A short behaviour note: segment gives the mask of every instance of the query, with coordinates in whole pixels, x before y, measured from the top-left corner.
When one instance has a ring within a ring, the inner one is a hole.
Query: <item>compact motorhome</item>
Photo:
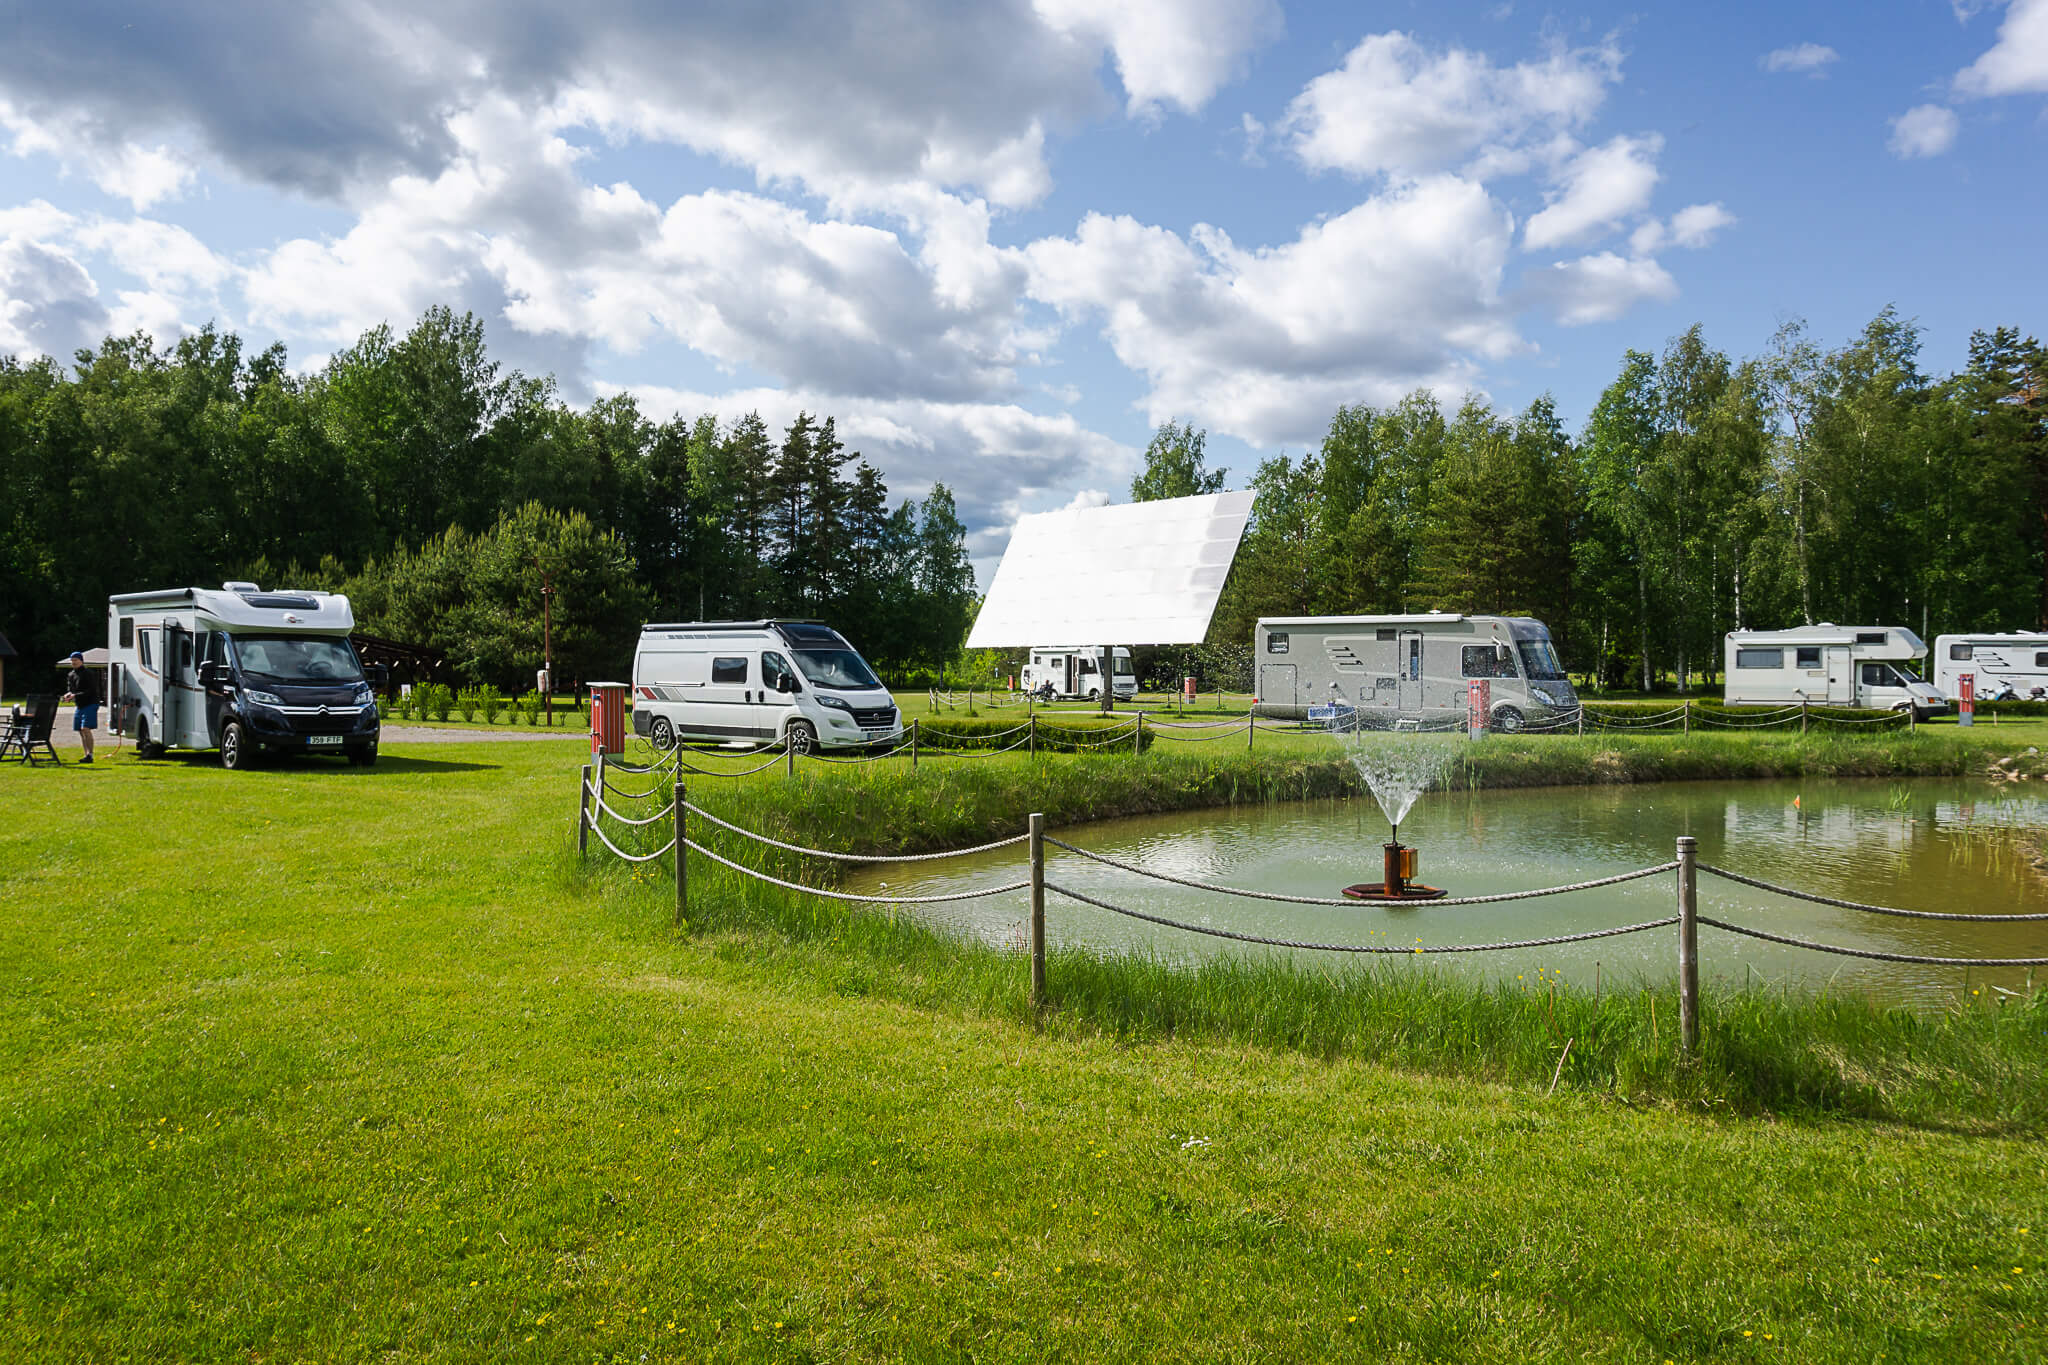
[[[115,595],[109,599],[108,629],[110,726],[133,740],[141,757],[156,757],[167,748],[217,748],[224,768],[244,768],[263,751],[341,754],[356,765],[376,762],[381,724],[374,694],[349,638],[354,622],[348,597],[320,592],[262,591],[252,582],[228,582],[219,590],[185,588]]]
[[[1100,701],[1102,647],[1034,647],[1020,677],[1020,690],[1049,699],[1078,699]],[[1118,700],[1134,698],[1137,690],[1131,651],[1123,646],[1111,649],[1111,674],[1113,695]]]
[[[1900,665],[1922,658],[1929,652],[1918,636],[1906,627],[1844,626],[1822,624],[1775,631],[1737,630],[1725,635],[1725,703],[1731,706],[1778,706],[1806,704],[1872,709],[1913,710],[1922,717],[1946,709],[1941,693]]]
[[[788,742],[796,751],[865,745],[892,738],[902,728],[894,699],[851,645],[832,628],[815,622],[759,621],[645,625],[633,664],[633,727],[664,751],[682,740]]]
[[[1958,700],[1960,677],[1966,673],[1974,675],[1974,697],[1980,701],[2010,696],[2025,700],[2037,689],[2048,689],[2048,633],[2008,633],[2004,634],[1945,634],[1937,637],[1933,649],[1933,684],[1950,701]]]
[[[1571,716],[1579,704],[1543,622],[1530,618],[1433,613],[1420,615],[1260,618],[1254,632],[1258,715],[1307,720],[1309,709],[1346,701],[1368,717],[1464,716],[1470,681],[1489,680],[1488,723],[1497,730],[1513,731]]]

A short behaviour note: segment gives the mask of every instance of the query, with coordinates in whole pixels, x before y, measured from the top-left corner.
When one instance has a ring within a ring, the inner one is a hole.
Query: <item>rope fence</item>
[[[578,784],[577,841],[579,854],[587,855],[591,833],[611,855],[635,865],[673,856],[677,926],[686,923],[688,852],[741,875],[787,891],[846,903],[893,906],[953,903],[1029,891],[1032,1000],[1036,1008],[1046,1006],[1045,909],[1047,893],[1129,919],[1198,936],[1288,950],[1374,956],[1432,956],[1526,950],[1611,938],[1678,926],[1681,1046],[1689,1055],[1697,1050],[1699,1021],[1698,928],[1702,925],[1731,934],[1829,955],[1902,964],[1971,967],[2031,967],[2048,965],[2048,957],[1959,957],[1906,954],[1828,944],[1744,926],[1699,914],[1699,873],[1773,894],[1862,913],[1933,920],[2002,923],[2048,921],[2048,913],[1990,914],[1916,910],[1862,903],[1786,887],[1698,861],[1696,837],[1679,836],[1672,861],[1570,884],[1468,897],[1445,897],[1426,902],[1432,907],[1494,904],[1578,893],[1675,873],[1676,914],[1653,919],[1571,933],[1483,943],[1385,944],[1314,941],[1245,932],[1148,913],[1046,879],[1046,846],[1128,874],[1230,898],[1357,910],[1371,902],[1290,894],[1200,881],[1089,850],[1046,833],[1043,814],[1031,814],[1025,832],[970,846],[926,853],[862,854],[809,847],[749,830],[688,801],[679,777],[666,804],[644,816],[625,816],[606,803],[602,756],[596,774],[586,765]],[[1028,876],[1023,880],[932,895],[865,895],[788,880],[746,865],[689,837],[687,822],[691,817],[753,844],[806,858],[858,865],[932,862],[988,853],[1027,844]],[[670,820],[672,827],[667,842],[649,852],[627,852],[606,832],[604,821],[614,821],[622,836]],[[662,795],[650,790],[637,800]]]

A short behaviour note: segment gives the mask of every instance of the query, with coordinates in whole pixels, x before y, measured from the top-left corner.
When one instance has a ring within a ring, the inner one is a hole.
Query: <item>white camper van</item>
[[[2048,633],[2008,633],[2004,634],[1945,634],[1937,637],[1934,645],[1933,681],[1937,690],[1950,701],[1958,700],[1959,678],[1966,673],[1974,675],[1974,697],[1979,700],[2007,698],[2027,699],[2038,689],[2048,689]]]
[[[902,728],[893,698],[852,645],[830,627],[815,622],[760,621],[646,625],[640,638],[633,666],[633,728],[664,751],[682,740],[788,742],[798,751],[867,745],[894,737]]]
[[[1033,647],[1020,679],[1020,690],[1049,699],[1100,701],[1102,692],[1101,662],[1104,650],[1099,647]],[[1110,652],[1113,696],[1119,700],[1135,698],[1137,689],[1131,651],[1124,647],[1114,647]]]
[[[1845,626],[1824,623],[1778,631],[1738,630],[1725,635],[1725,703],[1730,706],[1780,706],[1804,704],[1903,711],[1910,708],[1923,717],[1946,709],[1940,692],[1902,666],[1927,655],[1927,646],[1907,627]]]
[[[318,592],[262,591],[252,582],[228,582],[219,590],[185,588],[115,595],[109,599],[108,633],[110,725],[133,740],[141,757],[156,757],[169,748],[217,748],[224,768],[243,769],[263,751],[340,754],[356,765],[376,762],[381,724],[374,692],[348,636],[355,623],[347,596]]]
[[[1447,718],[1466,714],[1470,681],[1489,680],[1489,725],[1504,732],[1554,722],[1574,714],[1579,703],[1543,622],[1531,618],[1434,614],[1259,619],[1254,634],[1258,716],[1307,720],[1309,708],[1343,702],[1368,715]]]

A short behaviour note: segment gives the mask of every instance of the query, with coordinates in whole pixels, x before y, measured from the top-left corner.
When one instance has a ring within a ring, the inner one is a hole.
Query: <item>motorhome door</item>
[[[1258,697],[1264,705],[1292,707],[1299,704],[1297,696],[1297,670],[1295,664],[1265,664],[1260,667]]]
[[[159,637],[161,656],[158,661],[159,695],[156,708],[159,730],[158,743],[172,745],[188,744],[187,730],[190,726],[191,698],[186,688],[191,660],[191,635],[176,620],[165,619],[162,623]]]
[[[1421,632],[1411,630],[1400,633],[1397,655],[1398,683],[1397,709],[1404,713],[1420,712],[1423,708],[1422,655],[1422,637]]]
[[[1856,672],[1847,646],[1828,646],[1826,650],[1828,687],[1826,701],[1832,705],[1850,706],[1856,703]]]

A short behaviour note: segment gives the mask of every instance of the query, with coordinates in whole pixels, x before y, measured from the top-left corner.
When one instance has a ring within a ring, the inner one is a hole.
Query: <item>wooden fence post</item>
[[[1680,1036],[1682,1053],[1689,1058],[1697,1053],[1699,1022],[1697,928],[1697,839],[1692,836],[1679,836],[1677,840],[1679,936]]]
[[[684,842],[688,828],[682,807],[682,777],[676,780],[676,927],[680,929],[690,910],[690,862]]]
[[[1585,730],[1585,708],[1582,702],[1577,711],[1577,732],[1578,736],[1583,737]]]
[[[1134,755],[1141,755],[1143,750],[1144,713],[1139,711],[1137,717],[1134,733]]]
[[[579,799],[577,817],[577,846],[580,857],[587,854],[589,819],[589,807],[591,776],[592,770],[589,764],[582,765],[579,781]]]
[[[1807,733],[1809,716],[1808,711],[1809,703],[1803,700],[1801,701],[1801,732],[1803,736]]]
[[[1687,700],[1684,704],[1683,733],[1689,736],[1690,732],[1690,724],[1692,705],[1691,701]]]
[[[1247,746],[1248,752],[1252,750],[1256,724],[1256,713],[1255,708],[1248,711],[1247,730]]]
[[[1028,717],[1028,756],[1035,759],[1036,751],[1036,721],[1035,712]]]
[[[793,734],[785,733],[784,739],[786,778],[793,779],[795,775],[796,747],[794,741]]]
[[[918,766],[918,746],[919,724],[918,719],[913,719],[910,728],[910,751],[913,770]]]
[[[1046,1002],[1046,983],[1044,929],[1044,818],[1042,813],[1032,813],[1029,817],[1028,830],[1031,933],[1031,999],[1035,1010],[1043,1009]]]

